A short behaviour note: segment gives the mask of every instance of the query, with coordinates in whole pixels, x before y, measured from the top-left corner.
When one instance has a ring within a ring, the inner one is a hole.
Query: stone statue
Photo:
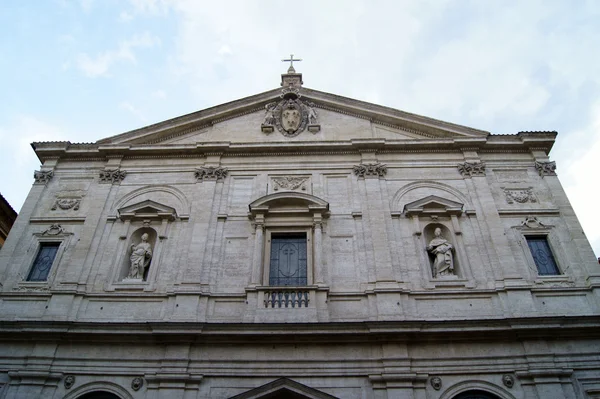
[[[275,108],[274,103],[270,103],[266,105],[265,106],[265,111],[266,111],[264,119],[262,125],[274,125],[275,123],[275,118],[273,113],[274,109]]]
[[[129,272],[128,279],[143,279],[146,269],[149,265],[152,257],[152,250],[151,246],[147,241],[149,237],[147,233],[143,233],[141,237],[141,241],[138,245],[132,244],[131,247],[131,251],[130,262],[131,264]]]
[[[308,103],[307,107],[308,113],[309,123],[312,124],[317,124],[317,114],[314,108],[314,104],[312,103]]]
[[[433,267],[433,277],[454,275],[454,264],[452,251],[453,247],[446,239],[441,236],[441,230],[439,227],[434,230],[435,238],[432,239],[426,249],[435,256]]]

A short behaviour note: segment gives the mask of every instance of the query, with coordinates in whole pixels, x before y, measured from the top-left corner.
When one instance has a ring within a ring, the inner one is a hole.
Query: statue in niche
[[[138,245],[133,244],[131,245],[130,268],[129,273],[127,279],[143,279],[145,272],[149,265],[152,257],[152,249],[151,245],[147,242],[149,237],[147,233],[143,233],[141,237],[141,241]]]
[[[452,251],[453,247],[441,234],[441,230],[438,226],[434,232],[435,237],[432,239],[426,249],[435,256],[433,264],[433,275],[434,277],[455,275],[454,270],[454,261]]]

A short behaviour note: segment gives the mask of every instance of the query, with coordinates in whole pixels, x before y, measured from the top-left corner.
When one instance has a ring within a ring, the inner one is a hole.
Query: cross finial
[[[295,73],[295,70],[293,66],[293,62],[296,61],[302,61],[302,59],[294,59],[294,55],[292,54],[290,54],[290,58],[288,59],[282,59],[282,62],[290,62],[290,66],[288,69],[288,73]]]

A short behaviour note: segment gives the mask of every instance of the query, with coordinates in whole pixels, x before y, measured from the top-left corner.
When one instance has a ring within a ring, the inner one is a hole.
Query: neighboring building
[[[600,398],[600,268],[547,156],[555,140],[556,132],[523,132],[513,135],[498,135],[302,87],[302,75],[289,68],[280,88],[87,144],[49,142],[32,144],[43,165],[0,256],[0,380],[3,398],[361,398],[469,399]]]
[[[4,197],[0,193],[0,249],[2,248],[13,224],[16,219],[17,214]]]

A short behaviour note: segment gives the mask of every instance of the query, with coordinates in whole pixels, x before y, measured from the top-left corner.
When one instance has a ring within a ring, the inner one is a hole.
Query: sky
[[[291,53],[304,60],[295,64],[307,87],[501,134],[532,130],[555,130],[560,133],[549,157],[557,163],[557,174],[595,251],[600,257],[600,214],[596,207],[600,187],[597,169],[600,146],[600,1],[470,0],[328,0],[291,2],[268,0],[212,1],[192,0],[3,0],[0,12],[0,192],[18,212],[33,184],[33,172],[41,166],[29,144],[35,141],[89,142],[275,88],[287,66],[280,61]]]

